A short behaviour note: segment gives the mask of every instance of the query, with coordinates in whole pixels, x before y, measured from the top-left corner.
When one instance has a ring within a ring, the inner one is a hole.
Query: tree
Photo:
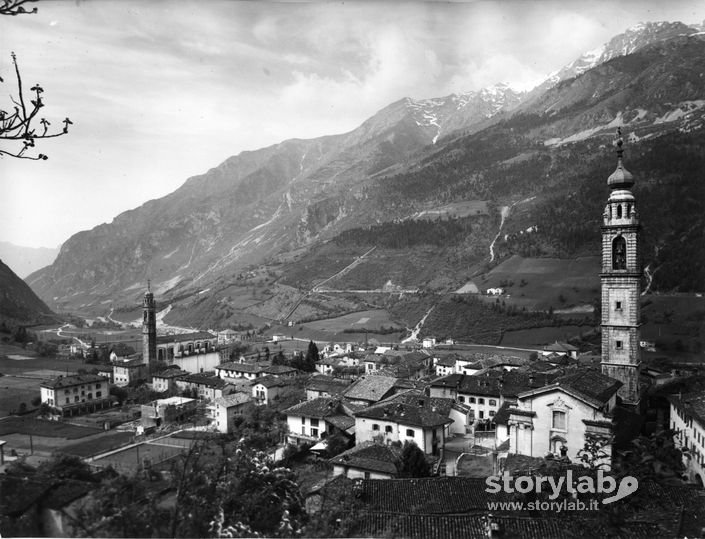
[[[22,80],[16,56],[13,51],[11,55],[17,82],[17,98],[11,97],[13,112],[8,112],[0,108],[0,140],[17,142],[18,147],[12,150],[0,148],[0,156],[6,155],[11,157],[34,160],[45,160],[49,158],[43,153],[36,154],[32,153],[38,139],[44,139],[60,137],[68,133],[69,127],[72,123],[68,117],[63,120],[63,128],[59,131],[50,129],[51,123],[44,117],[38,118],[39,111],[44,107],[44,101],[42,96],[44,89],[38,84],[33,85],[30,90],[34,94],[28,98],[24,93]],[[0,82],[4,82],[4,79],[0,78]]]
[[[29,3],[39,1],[37,0],[0,0],[0,15],[7,15],[14,16],[24,14],[36,14],[38,10],[35,6],[31,11],[27,11],[23,5]]]
[[[311,340],[309,343],[307,353],[304,359],[304,364],[303,366],[305,371],[310,372],[315,371],[315,364],[320,360],[319,351],[317,345]]]
[[[125,388],[114,385],[110,387],[109,393],[117,398],[119,404],[122,405],[128,397],[129,393]]]
[[[39,112],[45,105],[43,96],[44,90],[38,83],[30,88],[32,95],[26,96],[23,87],[23,83],[16,56],[13,51],[11,54],[17,86],[16,97],[10,96],[12,113],[0,108],[0,140],[16,143],[16,147],[11,150],[0,147],[0,157],[5,155],[17,158],[35,160],[45,160],[49,157],[39,152],[36,156],[33,152],[37,140],[60,137],[68,133],[69,127],[73,123],[67,116],[63,121],[63,128],[59,130],[50,129],[51,124],[45,117],[39,117]],[[37,13],[36,7],[29,11],[23,5],[37,0],[0,0],[0,15],[7,15],[14,16],[24,14]],[[0,76],[0,83],[4,83],[4,79]]]
[[[249,537],[257,536],[288,537],[300,535],[305,515],[303,503],[293,472],[287,468],[277,467],[262,453],[237,448],[225,438],[197,440],[186,453],[178,458],[173,468],[168,488],[174,495],[170,503],[159,503],[159,497],[150,492],[146,481],[140,477],[120,477],[105,482],[76,514],[78,534],[88,537]]]
[[[402,453],[400,461],[400,477],[407,477],[412,478],[427,477],[431,475],[431,469],[426,458],[424,453],[414,442],[406,441],[402,449]]]

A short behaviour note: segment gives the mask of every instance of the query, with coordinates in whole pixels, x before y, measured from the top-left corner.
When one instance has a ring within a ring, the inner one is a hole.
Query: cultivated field
[[[335,333],[340,333],[347,329],[351,330],[378,329],[382,327],[399,327],[398,323],[391,319],[390,315],[386,310],[380,309],[357,312],[348,314],[339,317],[305,323],[305,327]]]
[[[514,255],[485,274],[477,277],[472,281],[482,293],[491,288],[503,288],[508,297],[502,297],[507,303],[532,310],[563,309],[578,305],[591,304],[600,297],[600,258],[595,256],[572,259],[526,258]],[[488,297],[486,301],[495,301],[496,297]]]
[[[534,346],[538,347],[558,341],[565,342],[574,337],[586,334],[595,330],[595,326],[581,326],[568,325],[564,326],[556,326],[526,329],[514,330],[505,332],[501,341],[501,346],[525,346],[530,347]]]
[[[413,216],[413,220],[434,220],[440,217],[445,219],[450,218],[462,218],[477,215],[484,215],[488,214],[488,206],[487,201],[476,200],[472,201],[464,201],[452,203],[444,206],[427,210],[424,210]]]

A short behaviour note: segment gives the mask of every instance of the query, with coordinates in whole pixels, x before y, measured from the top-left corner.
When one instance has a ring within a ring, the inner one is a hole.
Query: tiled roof
[[[349,429],[355,425],[355,421],[352,417],[342,414],[338,414],[340,415],[328,416],[324,420],[329,423],[335,427],[343,431]]]
[[[452,423],[447,414],[441,414],[439,410],[435,409],[426,402],[422,404],[411,404],[395,402],[386,402],[377,404],[356,413],[355,417],[393,421],[403,425],[417,426],[422,428],[438,426]]]
[[[251,364],[247,363],[231,362],[227,362],[217,366],[216,369],[239,372],[247,373],[256,374],[263,372],[263,367],[259,365]]]
[[[230,394],[226,396],[215,399],[214,403],[217,405],[222,406],[227,408],[244,404],[251,400],[251,396],[247,394],[239,392],[235,392]]]
[[[515,397],[520,393],[536,388],[542,387],[554,380],[557,375],[545,373],[529,373],[516,370],[510,372],[488,371],[484,374],[471,375],[457,374],[452,374],[436,380],[431,383],[431,387],[445,387],[456,388],[459,393],[495,397],[502,395],[506,397]]]
[[[216,339],[218,337],[207,332],[194,332],[191,333],[168,335],[157,336],[157,344],[163,344],[174,343],[191,341]]]
[[[169,379],[179,377],[184,375],[188,375],[188,371],[183,371],[179,369],[168,369],[153,375],[153,378],[158,378]]]
[[[255,385],[260,384],[267,388],[276,387],[282,387],[293,384],[297,381],[292,378],[288,377],[281,377],[270,375],[264,376],[257,379],[252,383]]]
[[[208,386],[206,387],[221,388],[227,384],[226,381],[219,377],[211,374],[205,373],[196,373],[194,374],[182,375],[179,379],[187,382],[192,384],[203,385]]]
[[[454,367],[456,362],[456,357],[453,355],[448,355],[438,359],[438,360],[435,365],[449,367]]]
[[[365,400],[373,402],[377,402],[386,396],[393,388],[397,378],[383,376],[369,375],[362,377],[352,384],[343,394],[347,398],[353,400]]]
[[[60,389],[68,387],[72,387],[78,385],[96,383],[102,383],[106,381],[105,377],[94,374],[82,374],[84,375],[60,376],[53,380],[43,382],[40,386],[53,389]]]
[[[288,373],[297,372],[296,368],[284,365],[270,365],[261,369],[263,373],[276,375],[277,374],[283,374]]]
[[[343,393],[346,389],[350,387],[350,383],[327,376],[315,376],[310,379],[306,385],[307,390],[326,392],[332,394],[336,394]]]
[[[491,494],[485,491],[487,486],[484,479],[464,477],[437,477],[431,478],[383,480],[367,480],[363,482],[363,499],[367,500],[368,510],[384,512],[409,512],[409,508],[414,508],[417,512],[441,514],[461,513],[478,510],[486,510],[488,501],[501,501],[500,498],[510,498],[508,494]]]
[[[283,411],[283,413],[289,416],[302,416],[322,419],[334,415],[340,415],[342,410],[340,399],[329,397],[320,397],[315,399],[302,402]]]
[[[344,452],[330,460],[331,463],[369,471],[380,472],[395,475],[398,473],[398,463],[401,456],[401,448],[394,446],[377,444],[373,442],[364,442]]]
[[[580,370],[580,371],[558,378],[554,381],[562,387],[569,387],[582,394],[601,403],[607,402],[618,390],[622,383],[601,373],[594,370]]]
[[[564,342],[557,341],[552,344],[545,347],[544,348],[545,351],[562,352],[573,352],[578,351],[578,348],[569,344]]]
[[[383,401],[385,403],[402,403],[410,405],[423,406],[436,410],[437,413],[447,416],[455,403],[452,398],[433,397],[429,397],[419,390],[408,390],[388,398]],[[463,404],[463,408],[468,409]],[[383,403],[379,402],[378,405]]]

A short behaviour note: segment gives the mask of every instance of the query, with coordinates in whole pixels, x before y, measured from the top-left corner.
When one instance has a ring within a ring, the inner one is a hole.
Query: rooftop
[[[396,475],[398,472],[398,462],[401,456],[401,448],[396,446],[377,444],[373,442],[365,442],[347,450],[330,460],[331,463],[370,471],[385,473]]]
[[[441,409],[431,405],[426,399],[418,399],[418,402],[411,404],[403,402],[386,402],[376,404],[355,413],[355,417],[393,421],[399,424],[422,427],[422,428],[439,426],[448,424],[453,422],[448,417],[447,410],[445,414],[441,413]]]
[[[40,387],[47,387],[45,388],[58,389],[80,385],[94,383],[102,383],[106,381],[105,377],[94,374],[80,374],[82,375],[60,376],[53,380],[43,382]]]
[[[217,369],[256,374],[263,372],[264,367],[260,365],[253,364],[247,363],[231,362],[227,362],[219,365],[215,368]]]
[[[188,333],[169,335],[163,335],[157,336],[157,344],[163,344],[192,341],[201,340],[217,339],[217,337],[207,332],[192,332]]]
[[[236,392],[229,395],[215,399],[214,402],[217,405],[227,408],[241,405],[251,401],[251,396],[248,394],[240,392]]]
[[[342,408],[340,399],[329,397],[320,397],[315,399],[302,402],[283,411],[284,414],[291,416],[300,416],[311,417],[321,419],[331,416],[342,414]]]
[[[397,379],[393,377],[370,375],[362,377],[352,384],[344,393],[345,398],[353,400],[364,400],[372,402],[377,402],[386,396],[393,389]]]

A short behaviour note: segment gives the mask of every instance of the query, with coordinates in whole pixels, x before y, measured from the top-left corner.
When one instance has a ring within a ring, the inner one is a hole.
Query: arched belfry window
[[[622,205],[620,204],[618,205],[617,206],[617,218],[621,218],[622,216]]]
[[[626,269],[626,242],[623,236],[618,236],[613,240],[612,249],[612,255],[613,269],[618,270],[622,269]]]

